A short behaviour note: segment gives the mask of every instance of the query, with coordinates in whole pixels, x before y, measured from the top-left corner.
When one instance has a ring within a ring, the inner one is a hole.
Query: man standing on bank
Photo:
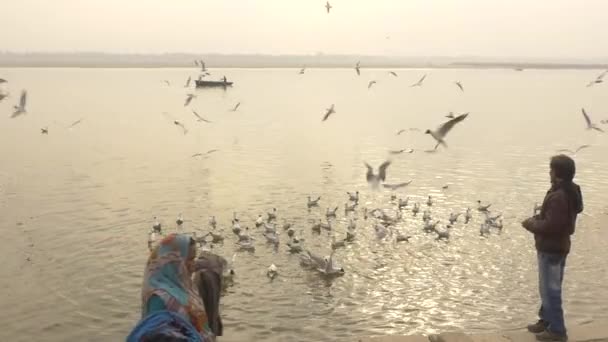
[[[536,334],[536,339],[540,341],[567,341],[568,337],[565,325],[562,304],[562,284],[566,259],[571,247],[570,235],[574,234],[577,215],[583,211],[583,202],[580,187],[572,181],[575,174],[575,163],[570,157],[563,155],[553,156],[550,162],[550,173],[551,187],[544,199],[540,214],[522,221],[522,226],[534,235],[538,261],[539,275],[539,290],[542,303],[539,312],[539,321],[528,326],[529,331]]]

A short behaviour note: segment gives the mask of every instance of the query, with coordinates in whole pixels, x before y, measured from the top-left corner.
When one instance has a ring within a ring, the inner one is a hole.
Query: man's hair
[[[550,164],[550,168],[554,171],[556,177],[566,182],[571,182],[575,175],[576,170],[575,163],[573,159],[565,155],[561,154],[562,155],[557,155],[551,158]]]

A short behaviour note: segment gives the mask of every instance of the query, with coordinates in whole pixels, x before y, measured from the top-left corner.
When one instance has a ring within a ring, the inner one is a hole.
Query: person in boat
[[[142,290],[142,318],[131,332],[127,338],[127,342],[157,342],[168,341],[201,342],[215,341],[215,336],[210,328],[204,304],[194,288],[192,274],[195,269],[196,251],[196,243],[190,236],[182,234],[170,234],[164,238],[151,253],[146,265]]]

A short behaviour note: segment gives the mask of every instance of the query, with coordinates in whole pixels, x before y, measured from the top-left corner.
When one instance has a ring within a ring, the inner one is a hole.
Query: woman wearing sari
[[[204,304],[194,289],[192,281],[192,273],[195,267],[196,249],[196,243],[190,236],[179,234],[171,234],[164,238],[152,252],[147,262],[142,290],[142,319],[127,337],[127,342],[203,342],[216,341],[209,327]]]

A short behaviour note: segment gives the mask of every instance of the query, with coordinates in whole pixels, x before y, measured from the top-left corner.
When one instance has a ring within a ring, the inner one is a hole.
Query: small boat
[[[232,86],[233,82],[215,81],[196,80],[195,82],[197,88],[208,87],[224,87]]]

